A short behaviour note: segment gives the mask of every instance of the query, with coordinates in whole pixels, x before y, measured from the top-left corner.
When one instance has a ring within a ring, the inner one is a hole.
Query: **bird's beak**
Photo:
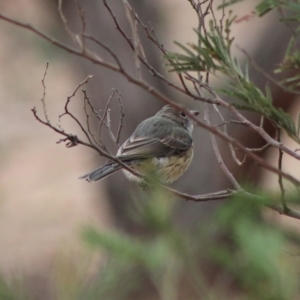
[[[198,116],[199,115],[199,111],[195,110],[191,110],[191,112],[193,115]]]

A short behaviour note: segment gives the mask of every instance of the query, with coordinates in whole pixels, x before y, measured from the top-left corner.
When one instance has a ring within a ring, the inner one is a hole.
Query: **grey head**
[[[193,124],[192,122],[185,113],[169,105],[165,105],[159,112],[157,112],[156,116],[158,116],[170,119],[173,121],[174,121],[187,130],[191,133],[192,133],[193,129]],[[190,110],[191,113],[196,116],[199,115],[199,111],[194,110]]]

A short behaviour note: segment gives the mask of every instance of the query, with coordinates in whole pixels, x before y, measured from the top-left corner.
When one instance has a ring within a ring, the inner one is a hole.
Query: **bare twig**
[[[300,95],[300,91],[298,91],[294,89],[289,88],[289,87],[282,84],[277,80],[261,68],[255,61],[247,52],[247,51],[237,46],[237,47],[247,58],[247,59],[254,68],[268,80],[287,92],[295,94]]]
[[[102,126],[104,124],[108,130],[109,128],[109,126],[105,120],[106,118],[107,120],[107,111],[108,113],[110,103],[114,96],[116,92],[114,88],[112,91],[112,93],[109,98],[107,102],[102,116],[99,123],[98,128],[98,135],[100,138]]]
[[[65,30],[67,33],[71,38],[74,42],[78,42],[78,41],[75,36],[75,35],[70,29],[68,25],[68,22],[65,16],[64,15],[62,8],[63,0],[58,0],[58,7],[57,7],[59,15],[63,23]]]
[[[198,5],[192,0],[188,0],[188,1],[196,12],[198,12],[198,7],[197,9]]]
[[[119,146],[119,141],[121,130],[123,126],[123,118],[124,118],[122,102],[121,101],[120,94],[117,89],[113,89],[114,93],[112,96],[115,94],[117,95],[118,104],[119,106],[119,124],[116,135],[113,132],[111,125],[110,109],[108,107],[106,116],[107,120],[106,125],[110,135],[114,143],[118,146]]]
[[[219,24],[220,28],[220,32],[223,36],[224,21],[225,17],[225,5],[224,7],[225,0],[222,0],[222,15],[219,22],[220,26]]]
[[[79,4],[77,0],[76,3],[76,4],[78,12],[81,22],[82,27],[81,28],[80,39],[77,34],[76,36],[78,43],[81,47],[82,51],[83,52],[85,48],[85,36],[86,26],[85,15],[84,11],[80,5]]]
[[[223,172],[233,185],[234,186],[236,190],[240,190],[241,187],[240,186],[236,179],[235,179],[233,175],[225,164],[223,160],[217,143],[216,138],[214,134],[210,133],[211,140],[213,149],[214,152],[218,163],[219,163],[220,167]],[[207,124],[211,126],[209,116],[209,110],[207,104],[205,106],[204,120],[205,120]],[[229,145],[233,146],[230,144],[229,144]]]
[[[265,206],[267,207],[279,213],[279,214],[287,216],[292,218],[299,219],[300,221],[300,213],[295,211],[288,208],[289,209],[284,209],[281,207],[274,205],[269,204]]]
[[[108,152],[109,153],[108,149],[105,146],[101,140],[101,138],[99,135],[97,136],[93,133],[90,127],[90,116],[89,114],[87,105],[89,106],[95,116],[98,117],[98,114],[94,109],[87,94],[86,90],[82,90],[84,97],[84,109],[86,118],[86,122],[87,130],[89,134],[92,138],[94,142],[97,146],[102,148]]]
[[[123,4],[125,8],[126,16],[131,28],[133,44],[134,59],[135,65],[136,74],[137,78],[142,78],[141,69],[140,58],[138,57],[142,56],[145,60],[145,53],[142,46],[138,33],[137,22],[137,16],[133,11],[132,7],[130,5],[127,1],[128,0],[123,0]]]
[[[270,145],[269,144],[265,144],[265,145],[259,148],[247,148],[247,150],[249,150],[251,152],[261,152],[270,147]]]
[[[59,114],[58,122],[60,125],[61,118],[66,115],[69,115],[77,124],[81,129],[90,143],[92,144],[92,141],[89,135],[89,134],[78,119],[72,114],[68,108],[68,106],[71,100],[75,95],[80,87],[87,83],[90,78],[94,78],[93,77],[92,75],[89,75],[85,80],[78,84],[78,86],[76,87],[71,95],[67,97],[67,100],[64,107],[65,112],[60,115]]]
[[[117,64],[120,69],[121,69],[122,71],[123,67],[118,57],[111,49],[111,48],[100,41],[89,35],[85,34],[83,34],[84,37],[88,39],[89,39],[97,44],[108,52],[113,58]]]
[[[236,163],[237,165],[241,166],[246,160],[246,154],[243,159],[244,160],[240,160],[237,156],[234,148],[232,144],[229,144],[229,148],[233,159]],[[227,127],[225,123],[225,119],[224,118],[220,111],[216,105],[213,105],[213,107],[220,117],[224,124],[225,124],[223,128],[224,128],[224,132],[227,136],[228,134]],[[238,122],[238,124],[244,124],[239,121],[232,121],[234,122]]]
[[[41,83],[42,81],[43,91],[43,95],[41,99],[42,104],[43,108],[44,115],[47,122],[49,123],[49,120],[47,112],[45,100],[46,94],[46,89],[45,80],[47,73],[47,72],[49,65],[49,61],[48,63],[47,61],[45,70]]]
[[[200,195],[192,195],[184,193],[178,191],[165,186],[162,186],[172,193],[186,200],[187,201],[199,202],[203,202],[215,200],[224,200],[228,199],[237,193],[236,191],[232,190],[226,190],[212,193]]]
[[[115,143],[119,146],[118,144],[119,142],[119,138],[123,124],[123,118],[124,116],[122,110],[122,105],[120,97],[120,95],[117,89],[113,89],[112,93],[109,98],[107,102],[104,110],[102,116],[101,116],[99,112],[95,109],[90,100],[87,96],[86,91],[84,91],[83,90],[85,103],[87,103],[95,116],[99,121],[97,132],[97,137],[99,141],[98,143],[95,136],[92,132],[90,128],[89,119],[89,114],[88,114],[86,106],[84,106],[85,113],[87,118],[87,121],[88,131],[97,145],[104,149],[109,153],[111,153],[109,151],[102,142],[101,139],[101,135],[102,125],[105,125],[109,132],[109,134],[114,142]],[[114,136],[110,123],[111,123],[110,118],[110,110],[109,106],[111,101],[116,93],[117,93],[118,105],[119,103],[120,111],[120,121],[116,137]]]
[[[283,9],[280,5],[278,8],[278,11],[281,17],[282,22],[283,21],[285,25],[289,30],[296,43],[298,48],[300,48],[299,39],[297,37],[297,33],[295,29],[290,25],[290,23],[287,19],[287,18],[284,13]]]
[[[259,125],[262,129],[263,127],[265,118],[262,114],[260,121],[260,125]]]
[[[116,142],[119,147],[119,143],[121,131],[123,127],[123,120],[125,115],[124,115],[123,111],[123,107],[121,99],[121,95],[118,91],[116,88],[117,96],[117,98],[119,106],[119,124],[116,137]]]
[[[111,127],[111,118],[110,113],[111,109],[109,108],[108,107],[106,115],[107,121],[108,122],[106,122],[109,134],[113,142],[116,143],[116,138]]]
[[[283,210],[288,211],[288,208],[285,199],[285,191],[283,183],[282,175],[280,173],[278,176],[278,181],[281,192],[281,203],[282,201]],[[282,171],[283,150],[279,149],[278,165],[278,169]],[[277,139],[279,143],[281,140],[281,132],[280,128],[277,128]]]
[[[56,143],[67,142],[67,147],[72,147],[80,144],[81,145],[85,146],[94,150],[99,154],[118,164],[124,169],[130,172],[134,175],[142,178],[146,180],[150,180],[143,175],[127,166],[127,165],[118,159],[118,158],[111,155],[104,150],[89,142],[89,143],[83,141],[78,138],[78,137],[71,134],[67,133],[62,129],[54,126],[52,124],[45,121],[40,118],[37,114],[37,113],[35,106],[32,110],[33,114],[37,121],[53,130],[59,134],[64,136],[67,138],[63,139],[61,139]]]

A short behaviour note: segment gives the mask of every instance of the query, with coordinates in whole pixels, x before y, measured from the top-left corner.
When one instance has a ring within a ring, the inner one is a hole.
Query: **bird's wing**
[[[138,132],[133,134],[121,147],[118,152],[118,156],[122,161],[126,161],[136,159],[140,159],[152,157],[159,157],[168,156],[173,154],[187,151],[191,147],[192,143],[192,139],[189,133],[185,129],[178,127],[177,128],[171,127],[171,129],[166,128],[162,131],[156,130],[152,137],[144,136]]]

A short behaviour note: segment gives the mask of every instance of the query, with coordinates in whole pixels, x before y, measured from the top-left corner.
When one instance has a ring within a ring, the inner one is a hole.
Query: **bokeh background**
[[[121,142],[125,140],[140,121],[154,114],[163,104],[117,74],[97,67],[81,58],[75,57],[57,48],[30,32],[0,20],[1,49],[0,54],[0,123],[1,127],[0,144],[0,194],[0,272],[6,278],[21,277],[24,285],[30,287],[31,299],[51,299],[61,261],[70,269],[84,266],[86,274],[92,274],[102,258],[89,250],[80,238],[80,232],[84,224],[92,224],[100,229],[127,231],[142,235],[142,230],[131,221],[128,215],[128,209],[132,204],[137,187],[128,183],[121,172],[95,184],[91,184],[78,180],[79,176],[102,164],[105,160],[92,151],[81,146],[68,149],[61,143],[56,143],[61,137],[35,120],[30,109],[36,106],[39,116],[44,115],[40,100],[43,93],[41,81],[48,61],[49,67],[46,78],[46,101],[49,118],[56,124],[58,115],[62,113],[65,101],[79,83],[89,75],[95,76],[85,88],[97,109],[104,108],[113,88],[117,88],[122,95],[125,116]],[[278,25],[276,13],[260,19],[252,15],[256,1],[245,1],[233,8],[242,20],[234,24],[233,33],[235,37],[233,49],[238,57],[243,57],[235,44],[246,50],[268,72],[282,59],[288,39],[288,30]],[[132,5],[146,24],[151,23],[158,37],[167,49],[177,51],[174,41],[184,43],[197,41],[192,29],[197,27],[197,19],[188,1],[174,0],[144,1],[132,0]],[[194,135],[195,143],[195,158],[188,172],[173,186],[182,191],[194,194],[207,193],[230,187],[215,159],[208,134],[196,127]],[[24,23],[29,23],[66,44],[72,45],[72,41],[65,31],[57,10],[58,1],[18,0],[11,1],[1,0],[0,5],[1,13]],[[115,28],[111,19],[101,1],[79,1],[85,12],[87,32],[110,45],[118,54],[128,70],[134,71],[133,55],[125,42]],[[209,219],[219,202],[197,203],[183,201],[176,209],[176,220],[183,226]],[[236,176],[251,179],[254,184],[262,183],[272,186],[277,182],[251,164],[246,164],[239,168],[227,160]],[[176,76],[167,73],[160,52],[141,34],[142,42],[152,64],[164,74],[176,81]],[[201,108],[200,104],[189,101],[146,73],[145,79],[173,99],[192,108]],[[70,28],[75,32],[80,31],[80,20],[74,1],[64,1],[62,7]],[[234,133],[246,144],[259,147],[264,142],[247,130],[241,129]],[[287,108],[292,104],[292,96],[274,86],[274,95],[277,105]],[[121,1],[110,1],[111,6],[126,31],[130,32]],[[72,101],[72,111],[83,117],[83,98],[80,92]],[[74,123],[64,120],[63,125],[68,131],[77,134],[79,130]],[[113,125],[116,129],[118,117],[118,106],[116,100],[112,105]],[[253,71],[255,82],[263,88],[267,81],[264,77]],[[117,148],[104,132],[104,139],[114,154]],[[291,172],[299,167],[294,163],[285,167]],[[108,58],[98,47],[90,46],[103,57]],[[268,152],[266,159],[272,159],[274,155]],[[222,86],[222,78],[214,84]],[[298,109],[290,107],[294,112]],[[244,21],[245,16],[251,17]]]

